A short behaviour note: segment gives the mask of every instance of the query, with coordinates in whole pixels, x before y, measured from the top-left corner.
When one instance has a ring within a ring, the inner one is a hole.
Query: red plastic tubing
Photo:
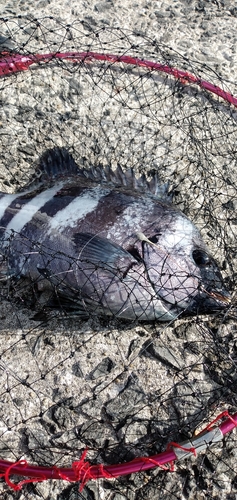
[[[111,478],[115,478],[120,476],[142,471],[167,464],[177,459],[174,451],[165,451],[165,452],[149,457],[140,457],[132,461],[120,464],[102,466],[100,465],[87,465],[88,461],[83,464],[87,467],[77,466],[81,461],[73,463],[71,468],[58,468],[54,466],[47,467],[28,464],[25,460],[21,460],[18,462],[13,462],[2,460],[0,460],[0,470],[5,478],[7,473],[9,478],[11,474],[22,476],[32,477],[36,480],[60,479],[64,479],[68,481],[85,481],[85,476],[88,476],[86,480],[93,479],[97,479],[105,477]],[[84,454],[83,461],[85,456]]]
[[[163,72],[172,76],[185,84],[194,84],[220,97],[224,100],[236,107],[237,107],[237,98],[230,93],[211,83],[193,75],[186,71],[180,70],[171,66],[153,62],[154,61],[145,60],[134,57],[124,55],[118,56],[119,55],[92,52],[88,51],[89,52],[74,52],[58,53],[38,54],[26,56],[19,54],[10,54],[6,52],[0,55],[0,76],[8,75],[17,72],[27,70],[31,65],[57,59],[66,60],[73,62],[92,62],[93,60],[106,61],[113,63],[122,63],[135,66],[148,68],[153,71]]]
[[[175,451],[168,446],[166,451],[149,457],[140,457],[125,463],[105,466],[101,464],[92,466],[89,462],[85,461],[87,450],[84,451],[79,461],[75,461],[70,468],[56,467],[55,466],[47,467],[32,465],[28,464],[24,459],[17,462],[13,462],[0,460],[0,474],[11,488],[18,490],[22,488],[23,484],[30,482],[39,482],[50,479],[63,479],[72,482],[79,481],[81,484],[80,489],[82,489],[87,481],[91,479],[108,478],[112,479],[120,476],[142,471],[156,467],[160,467],[166,470],[173,470],[173,463],[177,458]],[[217,427],[223,436],[234,429],[237,425],[237,412],[232,417],[227,411],[223,411],[216,419],[212,421],[200,435],[205,435],[205,431],[213,430],[213,424],[217,422],[220,418],[227,417],[226,420]],[[19,484],[13,483],[10,479],[11,474],[30,478],[22,480]],[[174,447],[191,452],[196,456],[196,448],[187,448],[175,443],[171,443]],[[164,465],[169,464],[169,466]]]

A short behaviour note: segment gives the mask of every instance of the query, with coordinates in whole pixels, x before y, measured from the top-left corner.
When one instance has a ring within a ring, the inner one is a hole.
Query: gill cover
[[[186,254],[179,251],[178,255],[172,250],[163,247],[157,242],[155,242],[139,235],[139,239],[142,239],[143,257],[148,278],[158,296],[159,296],[167,303],[183,309],[187,308],[191,300],[197,293],[200,288],[200,281],[193,271],[192,266],[189,262]]]

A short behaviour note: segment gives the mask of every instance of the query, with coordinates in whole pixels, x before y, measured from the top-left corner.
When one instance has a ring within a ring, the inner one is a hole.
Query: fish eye
[[[211,264],[211,259],[207,253],[201,250],[197,249],[198,250],[194,250],[192,254],[193,259],[197,266],[202,267],[207,266]]]

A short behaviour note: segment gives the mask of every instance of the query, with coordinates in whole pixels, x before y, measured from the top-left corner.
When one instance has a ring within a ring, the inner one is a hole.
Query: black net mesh
[[[77,21],[68,26],[52,18],[18,18],[0,20],[2,63],[14,55],[53,54],[45,61],[34,64],[26,71],[13,73],[0,79],[0,133],[1,151],[0,170],[1,190],[12,194],[23,187],[34,173],[39,158],[49,147],[66,147],[80,167],[132,167],[137,174],[158,172],[162,183],[168,183],[174,202],[197,226],[219,265],[227,287],[233,294],[232,304],[224,313],[180,319],[168,324],[118,320],[112,312],[110,318],[102,318],[92,307],[88,318],[72,317],[76,293],[71,283],[69,293],[72,299],[69,304],[61,303],[60,288],[64,288],[64,280],[52,283],[58,298],[57,309],[51,308],[48,321],[41,315],[45,300],[34,281],[10,278],[1,282],[0,409],[0,459],[16,461],[23,457],[30,463],[43,465],[70,466],[87,447],[90,463],[112,464],[162,452],[170,441],[180,442],[190,437],[225,409],[232,413],[236,412],[236,319],[235,306],[236,260],[236,110],[234,106],[201,87],[148,68],[102,60],[84,59],[78,62],[58,58],[57,54],[68,52],[90,52],[130,56],[157,62],[186,71],[237,96],[236,86],[206,65],[190,60],[152,39],[136,33],[108,28],[94,30],[89,24]],[[105,479],[88,483],[80,493],[77,485],[54,481],[25,485],[22,491],[13,493],[3,481],[1,485],[1,498],[85,499],[126,500],[170,498],[174,499],[199,498],[234,499],[237,489],[235,431],[205,453],[176,464],[176,472],[169,474],[159,468],[110,481]],[[43,272],[52,258],[49,248],[40,247]],[[63,251],[58,259],[69,258]],[[74,264],[68,259],[68,272]]]

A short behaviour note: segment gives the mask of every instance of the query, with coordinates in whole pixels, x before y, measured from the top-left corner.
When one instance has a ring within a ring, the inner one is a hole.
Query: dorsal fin
[[[129,168],[125,171],[118,165],[117,169],[113,170],[108,166],[106,167],[102,166],[92,167],[88,170],[78,168],[77,174],[95,182],[106,183],[118,188],[119,187],[142,193],[149,193],[156,198],[165,200],[166,202],[171,201],[168,191],[168,183],[164,184],[161,183],[156,172],[152,174],[151,179],[149,181],[144,173],[139,177],[137,178],[133,168]]]
[[[79,169],[70,153],[68,152],[66,148],[55,147],[55,148],[45,151],[40,158],[36,165],[36,169],[26,185],[20,189],[20,192],[27,190],[35,190],[43,188],[45,184],[52,184],[55,180],[79,175]]]
[[[77,178],[81,177],[98,183],[109,184],[118,188],[122,188],[143,193],[148,193],[157,198],[169,201],[168,189],[168,185],[159,183],[157,172],[154,173],[149,181],[144,173],[138,179],[133,168],[129,168],[124,172],[120,165],[114,171],[108,166],[93,166],[89,169],[79,168],[71,155],[66,148],[60,147],[56,147],[46,151],[41,157],[39,161],[38,166],[34,175],[29,182],[27,187],[37,188],[37,186],[41,186],[46,183],[51,183],[55,180],[72,177]]]
[[[46,151],[41,157],[39,163],[39,169],[42,175],[41,180],[45,179],[49,180],[59,178],[76,175],[78,174],[79,169],[70,153],[64,148],[55,147],[55,148]]]

